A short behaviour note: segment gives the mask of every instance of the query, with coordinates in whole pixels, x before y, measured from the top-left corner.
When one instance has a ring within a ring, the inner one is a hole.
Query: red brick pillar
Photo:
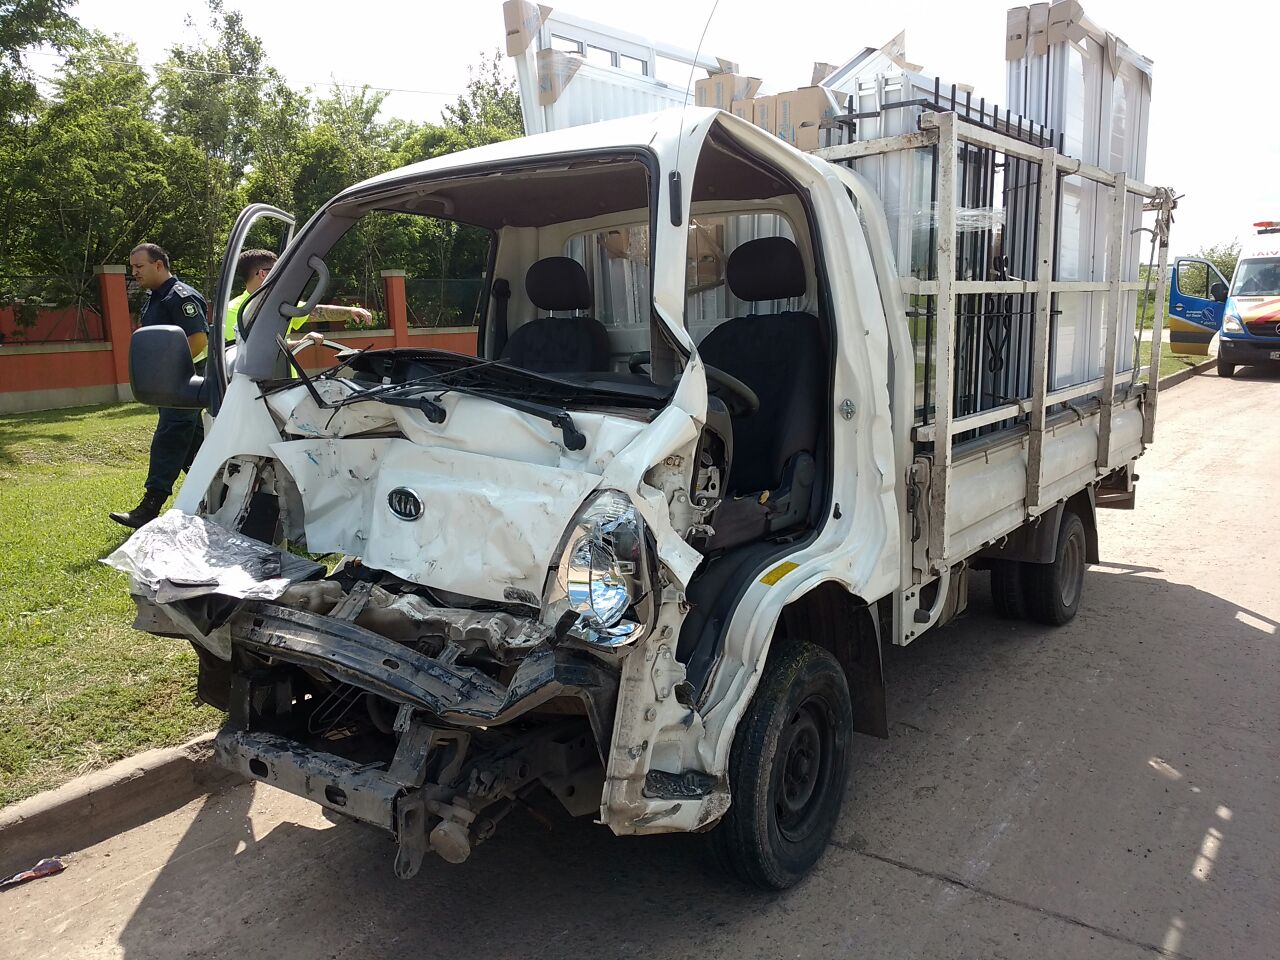
[[[381,271],[384,287],[384,293],[388,323],[393,334],[393,346],[406,348],[409,344],[409,335],[407,319],[406,282],[406,270],[389,269]]]
[[[128,401],[133,399],[130,386],[128,361],[130,340],[134,327],[129,308],[125,281],[127,268],[123,265],[101,265],[94,268],[98,279],[100,303],[103,315],[105,336],[111,345],[117,395],[119,400]]]

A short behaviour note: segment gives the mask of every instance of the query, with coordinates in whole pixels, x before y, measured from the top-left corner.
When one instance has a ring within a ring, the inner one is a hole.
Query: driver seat
[[[697,349],[704,362],[741,380],[757,394],[761,404],[756,414],[732,419],[733,458],[725,485],[726,496],[710,521],[716,532],[707,545],[707,550],[721,550],[790,530],[802,524],[809,514],[816,473],[816,459],[827,381],[823,332],[817,317],[807,312],[787,311],[774,314],[751,314],[722,322],[705,337]],[[725,279],[737,299],[753,302],[804,297],[807,286],[803,260],[795,243],[785,237],[768,237],[750,241],[736,248],[728,259]]]

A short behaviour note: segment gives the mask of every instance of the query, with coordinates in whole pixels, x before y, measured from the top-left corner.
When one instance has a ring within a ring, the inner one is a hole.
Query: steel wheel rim
[[[827,712],[820,703],[810,697],[792,714],[780,738],[778,753],[778,777],[775,796],[774,813],[779,831],[787,840],[798,841],[804,839],[811,831],[820,811],[831,773],[833,748],[833,735]]]
[[[1062,561],[1062,576],[1060,586],[1060,598],[1063,606],[1069,608],[1074,605],[1079,595],[1084,566],[1084,547],[1079,531],[1073,531],[1065,543]]]

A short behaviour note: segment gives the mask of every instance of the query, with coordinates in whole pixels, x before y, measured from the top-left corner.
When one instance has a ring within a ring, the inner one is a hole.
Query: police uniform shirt
[[[164,284],[152,291],[142,311],[140,322],[142,326],[170,324],[180,327],[188,337],[201,333],[208,334],[206,301],[197,290],[171,276]]]

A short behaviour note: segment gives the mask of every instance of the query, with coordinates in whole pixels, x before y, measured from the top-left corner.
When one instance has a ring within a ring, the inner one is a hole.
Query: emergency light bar
[[[1260,221],[1253,224],[1259,235],[1274,233],[1280,233],[1280,221]]]

